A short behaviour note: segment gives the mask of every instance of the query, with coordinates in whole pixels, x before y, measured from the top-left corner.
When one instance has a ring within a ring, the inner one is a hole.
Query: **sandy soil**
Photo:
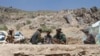
[[[57,54],[61,55],[60,56],[64,56],[65,53],[65,56],[100,56],[100,46],[98,45],[60,45],[54,44],[56,45],[35,45],[27,44],[29,45],[25,44],[0,44],[0,56],[46,56],[56,54],[54,55],[58,56]]]

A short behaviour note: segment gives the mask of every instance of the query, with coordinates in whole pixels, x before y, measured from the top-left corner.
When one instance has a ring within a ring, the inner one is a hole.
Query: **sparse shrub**
[[[32,15],[31,18],[35,18],[36,17]]]
[[[31,22],[32,21],[28,20],[27,19],[26,24],[31,24]]]
[[[52,29],[44,25],[41,25],[41,28],[43,32],[51,31],[52,33]]]
[[[0,25],[0,30],[8,30],[8,29],[6,25]]]
[[[55,26],[51,26],[52,29],[56,29],[56,27]]]
[[[20,25],[16,25],[16,30],[19,30],[21,28]]]

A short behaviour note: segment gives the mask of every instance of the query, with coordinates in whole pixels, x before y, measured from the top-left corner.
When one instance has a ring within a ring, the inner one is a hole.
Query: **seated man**
[[[66,38],[65,33],[64,35],[61,31],[61,28],[60,28],[56,30],[56,34],[53,38],[53,43],[62,44],[66,44]]]
[[[90,34],[88,30],[82,30],[84,29],[80,30],[87,36],[83,38],[87,38],[83,40],[84,44],[95,44],[96,43],[95,40],[94,36],[91,34]]]
[[[7,42],[10,43],[14,43],[14,30],[12,29],[10,29],[8,33],[8,35],[6,39]]]
[[[52,44],[52,36],[50,35],[51,31],[47,31],[47,34],[44,39],[44,44]]]
[[[30,40],[31,43],[34,44],[42,43],[41,32],[42,34],[42,29],[38,29],[33,35],[31,39]]]

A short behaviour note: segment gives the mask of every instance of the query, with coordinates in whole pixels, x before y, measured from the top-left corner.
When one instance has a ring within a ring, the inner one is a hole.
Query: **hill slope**
[[[98,7],[93,7],[89,9],[84,8],[78,9],[69,10],[55,11],[39,11],[31,12],[33,11],[29,12],[31,11],[25,11],[17,9],[10,7],[8,8],[4,7],[0,7],[0,19],[1,23],[0,21],[1,24],[5,24],[9,26],[10,25],[12,25],[16,27],[16,25],[20,25],[22,26],[18,26],[21,28],[25,26],[30,27],[34,29],[34,28],[38,28],[45,24],[45,26],[53,27],[58,28],[56,27],[61,27],[74,26],[78,26],[88,24],[90,24],[99,20],[100,20],[100,9],[96,8]]]
[[[69,10],[53,11],[41,11],[43,10],[39,11],[25,11],[18,9],[10,7],[0,7],[0,25],[5,25],[1,28],[0,29],[4,28],[5,29],[13,28],[14,30],[18,30],[22,32],[23,33],[25,37],[29,37],[30,39],[30,37],[37,28],[41,28],[46,29],[48,28],[53,30],[57,28],[62,28],[64,33],[67,35],[65,36],[72,37],[78,37],[77,38],[81,37],[82,33],[81,31],[80,33],[80,28],[82,28],[92,24],[93,23],[99,20],[100,20],[100,9],[96,7],[93,7],[89,9],[84,8]],[[56,33],[54,32],[51,34],[53,35]],[[76,35],[77,33],[77,36]]]

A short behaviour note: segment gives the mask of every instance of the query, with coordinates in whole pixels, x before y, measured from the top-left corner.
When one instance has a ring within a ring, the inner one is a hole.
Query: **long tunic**
[[[41,33],[38,31],[37,31],[32,35],[32,39],[31,37],[30,42],[33,44],[38,44],[39,40],[40,42]]]

